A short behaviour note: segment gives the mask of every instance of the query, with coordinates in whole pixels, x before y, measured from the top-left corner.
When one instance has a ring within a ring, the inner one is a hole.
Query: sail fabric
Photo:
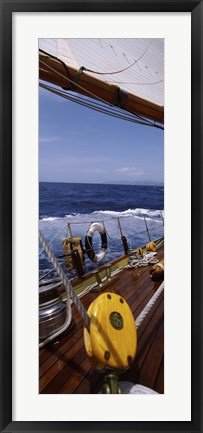
[[[48,53],[58,58],[68,65],[78,70],[82,67],[85,67],[89,75],[104,81],[107,83],[119,86],[120,88],[141,98],[163,107],[164,105],[164,39],[63,39],[39,39],[39,48]]]

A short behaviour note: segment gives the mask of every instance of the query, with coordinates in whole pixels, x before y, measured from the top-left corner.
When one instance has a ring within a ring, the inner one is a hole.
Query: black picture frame
[[[203,170],[201,144],[203,139],[201,121],[202,117],[203,69],[203,56],[202,52],[203,42],[203,0],[159,0],[95,1],[74,1],[70,2],[66,0],[54,1],[49,0],[17,1],[0,0],[1,56],[1,147],[0,164],[1,182],[0,195],[1,210],[0,214],[1,226],[0,248],[1,260],[1,288],[0,292],[1,322],[1,381],[0,422],[1,432],[82,432],[86,431],[105,432],[115,431],[158,432],[185,432],[203,432],[202,413],[202,325],[201,314],[203,313],[201,292],[202,274],[201,266],[202,262],[202,177]],[[82,422],[78,421],[72,422],[31,422],[18,422],[12,421],[12,271],[12,132],[12,12],[137,12],[190,12],[192,27],[192,158],[191,162],[192,170],[192,309],[192,419],[188,422],[184,421],[172,422],[106,422]]]

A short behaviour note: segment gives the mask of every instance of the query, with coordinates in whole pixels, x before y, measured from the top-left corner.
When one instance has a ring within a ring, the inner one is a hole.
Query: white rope
[[[164,280],[161,285],[160,285],[158,289],[137,318],[135,322],[136,324],[136,328],[138,329],[141,324],[159,297],[162,292],[164,288]],[[83,292],[82,292],[77,296],[80,298],[82,297],[99,285],[96,282],[91,285],[85,288]],[[116,274],[120,272],[125,268],[119,268],[112,272],[112,277],[116,275]],[[102,277],[102,282],[105,282],[106,278],[105,276],[103,279]],[[101,291],[103,288],[102,286]]]
[[[163,264],[159,262],[158,264],[157,262],[157,266],[161,268],[163,271],[164,269],[164,265]]]
[[[136,325],[137,330],[149,312],[164,289],[164,280],[161,285],[160,285],[158,289],[150,300],[140,314],[135,321]]]
[[[130,256],[129,259],[127,268],[135,268],[147,266],[151,264],[151,265],[156,264],[160,261],[159,260],[153,257],[158,253],[154,253],[150,252],[143,255],[145,256],[142,257]]]

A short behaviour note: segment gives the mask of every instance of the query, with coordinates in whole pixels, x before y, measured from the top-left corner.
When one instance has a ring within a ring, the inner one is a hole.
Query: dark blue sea
[[[85,243],[85,235],[91,223],[97,221],[101,221],[106,228],[108,244],[107,253],[103,261],[98,264],[92,263],[86,255],[85,261],[85,271],[89,270],[103,264],[108,261],[116,258],[123,254],[123,248],[121,238],[121,233],[119,223],[121,224],[122,234],[126,236],[129,248],[136,248],[147,243],[149,240],[146,229],[146,222],[149,229],[151,240],[163,235],[164,201],[164,186],[153,186],[90,184],[64,183],[40,182],[39,187],[39,227],[48,242],[53,250],[62,267],[64,266],[64,259],[60,257],[63,253],[62,246],[62,239],[70,236],[69,226],[73,236],[81,236],[83,246]],[[40,253],[39,260],[40,278],[42,278],[52,267],[40,245],[39,249]],[[95,252],[99,252],[100,248],[100,236],[95,232],[93,243]],[[54,276],[54,272],[48,275]]]

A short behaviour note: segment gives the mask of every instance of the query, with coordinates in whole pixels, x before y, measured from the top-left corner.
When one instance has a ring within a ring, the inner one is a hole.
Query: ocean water
[[[103,223],[107,232],[107,252],[103,260],[97,264],[92,263],[85,253],[85,271],[88,271],[118,257],[124,253],[123,245],[121,239],[120,224],[121,226],[122,234],[126,237],[129,248],[136,248],[146,244],[149,240],[146,228],[146,222],[149,230],[151,239],[155,239],[163,235],[164,205],[164,186],[115,185],[39,182],[39,227],[45,238],[50,245],[60,264],[67,273],[63,258],[62,239],[70,236],[69,226],[73,236],[81,236],[83,246],[85,246],[85,237],[89,227],[92,222],[99,221]],[[39,266],[40,278],[43,278],[53,267],[42,248],[39,244]],[[95,233],[93,239],[93,245],[95,253],[99,252],[101,245],[99,233]],[[48,277],[56,275],[54,269]],[[74,277],[74,271],[69,273],[71,278]]]

